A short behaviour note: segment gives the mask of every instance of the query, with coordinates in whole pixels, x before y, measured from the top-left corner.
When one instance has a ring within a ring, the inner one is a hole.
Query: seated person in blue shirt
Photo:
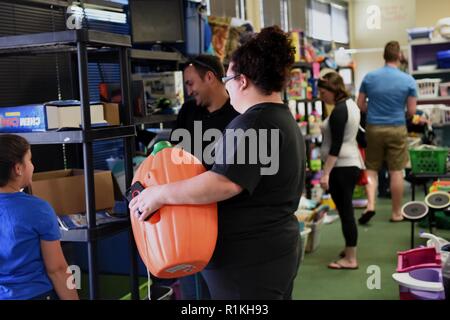
[[[51,206],[46,202],[31,195],[21,192],[21,189],[31,184],[34,167],[31,161],[31,152],[29,143],[23,138],[17,135],[6,134],[0,136],[0,295],[0,300],[51,299],[67,299],[78,300],[78,293],[68,278],[73,275],[67,272],[68,266],[63,254],[60,242],[60,233],[55,213]]]

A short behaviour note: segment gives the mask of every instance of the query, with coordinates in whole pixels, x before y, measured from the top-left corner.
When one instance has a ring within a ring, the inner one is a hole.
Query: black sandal
[[[363,225],[367,224],[370,220],[375,214],[375,211],[371,211],[373,210],[364,212],[358,220],[359,224]]]

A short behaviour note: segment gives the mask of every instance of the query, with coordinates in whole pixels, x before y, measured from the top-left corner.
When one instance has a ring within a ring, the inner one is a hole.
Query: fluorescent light
[[[85,8],[84,10],[85,14],[88,19],[108,22],[123,23],[127,23],[126,14],[124,13],[120,13],[103,10],[92,9],[90,8]],[[80,7],[72,5],[68,8],[67,12],[74,14],[77,16],[82,17],[84,16],[83,9]]]

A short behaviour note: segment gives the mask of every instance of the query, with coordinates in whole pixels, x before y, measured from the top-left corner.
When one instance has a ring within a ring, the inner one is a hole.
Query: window
[[[261,27],[266,27],[270,26],[277,25],[281,27],[281,1],[279,0],[260,0],[262,14]]]
[[[348,18],[348,13],[347,9],[339,5],[331,4],[331,14],[332,36],[333,40],[339,43],[343,43],[348,44],[349,42]]]
[[[328,41],[332,41],[332,33],[330,5],[326,3],[323,3],[318,1],[312,0],[309,10],[309,36],[315,39]]]
[[[323,2],[316,0],[311,0],[309,4],[308,11],[309,20],[308,27],[309,27],[308,34],[311,37],[315,39],[329,41],[333,41],[341,43],[349,43],[348,11],[346,7],[332,3]]]
[[[289,30],[299,29],[303,30],[307,29],[306,25],[307,9],[307,0],[287,0],[288,4],[288,12]]]
[[[280,4],[281,22],[281,26],[280,26],[285,32],[289,31],[289,23],[288,4],[288,0],[280,0]]]
[[[237,17],[242,20],[246,20],[246,0],[236,0],[236,7]]]

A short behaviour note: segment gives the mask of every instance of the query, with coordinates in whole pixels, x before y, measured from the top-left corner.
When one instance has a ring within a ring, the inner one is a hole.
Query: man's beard
[[[201,102],[197,104],[200,107],[206,109],[208,109],[210,105],[210,101],[208,101],[202,100]]]

